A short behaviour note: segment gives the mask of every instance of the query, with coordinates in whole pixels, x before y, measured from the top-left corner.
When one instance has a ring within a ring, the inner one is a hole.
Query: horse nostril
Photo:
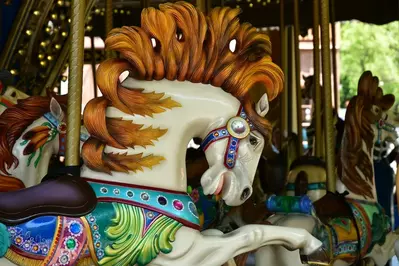
[[[251,188],[245,188],[242,193],[241,196],[241,200],[245,200],[249,197],[251,192],[250,189]]]

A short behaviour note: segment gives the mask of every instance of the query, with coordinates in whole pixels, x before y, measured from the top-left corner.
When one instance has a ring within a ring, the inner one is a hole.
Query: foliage
[[[341,24],[341,46],[340,50],[341,68],[341,105],[344,105],[345,101],[355,95],[357,90],[357,85],[359,78],[364,71],[369,70],[373,72],[373,75],[378,76],[380,80],[380,86],[384,89],[384,93],[393,93],[398,100],[399,96],[399,22],[397,21],[384,25],[376,25],[368,24],[356,21],[349,21]]]

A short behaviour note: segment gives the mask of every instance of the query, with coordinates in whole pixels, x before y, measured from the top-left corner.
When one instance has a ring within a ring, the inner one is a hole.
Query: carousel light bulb
[[[69,23],[71,23],[71,19],[69,17],[68,22]]]
[[[33,35],[32,34],[32,30],[28,29],[27,31],[26,29],[26,34],[29,36]]]
[[[33,10],[33,14],[36,16],[39,16],[41,14],[40,11],[36,10],[34,12]]]
[[[49,33],[51,32],[51,28],[50,27],[46,27],[45,30],[48,34]]]
[[[16,69],[12,69],[11,71],[10,69],[10,73],[13,75],[16,75],[18,73]]]
[[[43,41],[39,44],[43,47],[44,47],[48,44],[44,41]]]
[[[114,9],[114,13],[117,14],[118,13],[118,9]]]
[[[264,2],[262,4],[263,6],[267,6],[265,5],[268,3]]]
[[[55,20],[57,19],[58,15],[54,13],[54,14],[51,15],[51,18]]]
[[[120,14],[124,14],[126,12],[122,9],[120,12]]]
[[[102,11],[100,9],[95,9],[95,14],[98,14]]]
[[[21,55],[24,55],[25,54],[25,50],[21,49],[17,52]]]
[[[48,58],[47,59],[50,61],[54,60],[52,59],[54,58],[50,55],[46,57]]]
[[[63,6],[64,5],[64,1],[60,0],[58,2],[57,0],[57,4],[60,6]]]
[[[131,15],[131,11],[129,9],[126,13],[127,15]]]
[[[61,14],[60,17],[61,20],[65,20],[66,17],[65,14]]]
[[[67,37],[68,33],[67,35],[67,32],[63,32],[60,34],[64,37]]]
[[[236,8],[240,8],[240,6],[238,5],[236,5]]]
[[[252,5],[254,4],[250,3],[249,6],[251,8],[254,6]]]
[[[90,25],[88,25],[86,28],[87,31],[90,31],[94,28]]]
[[[55,47],[58,51],[59,50],[61,49],[61,45],[60,44],[56,44]]]
[[[39,54],[38,57],[40,59],[44,59],[45,55],[43,54]]]
[[[92,20],[92,16],[88,16],[88,21],[91,21]]]
[[[40,61],[40,65],[43,67],[46,67],[47,66],[47,62],[45,61]]]
[[[257,0],[258,3],[262,2],[260,1],[262,0]]]
[[[99,15],[104,16],[104,12],[100,12],[102,13]]]

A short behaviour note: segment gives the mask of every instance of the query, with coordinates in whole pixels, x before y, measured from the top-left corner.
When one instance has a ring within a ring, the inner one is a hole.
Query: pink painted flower
[[[190,196],[192,199],[194,203],[198,202],[200,195],[199,197],[199,193],[198,189],[193,189],[190,194]]]

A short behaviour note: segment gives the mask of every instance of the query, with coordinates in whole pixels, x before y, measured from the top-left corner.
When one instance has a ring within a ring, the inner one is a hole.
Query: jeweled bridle
[[[249,119],[242,106],[240,106],[239,110],[236,116],[230,118],[225,126],[212,130],[204,139],[201,145],[202,150],[205,152],[210,145],[215,142],[223,139],[228,138],[228,143],[226,148],[224,164],[228,169],[232,169],[235,165],[238,153],[240,139],[241,140],[245,138],[251,133],[249,132],[256,130],[253,124]]]

